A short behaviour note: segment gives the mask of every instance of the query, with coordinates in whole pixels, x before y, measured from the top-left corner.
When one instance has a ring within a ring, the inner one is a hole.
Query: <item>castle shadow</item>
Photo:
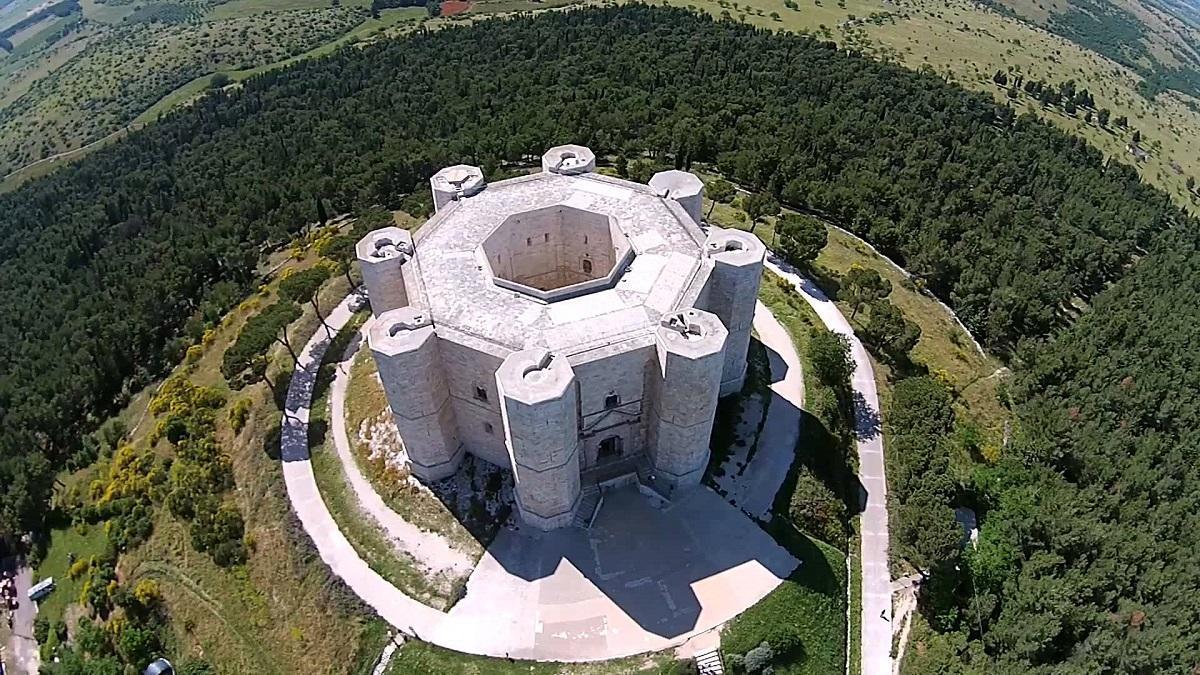
[[[798,562],[751,519],[704,486],[689,490],[667,506],[631,486],[607,490],[601,509],[591,529],[567,528],[544,533],[522,528],[503,530],[487,551],[511,578],[507,583],[539,582],[538,592],[531,594],[540,606],[554,610],[537,619],[543,626],[540,649],[552,648],[557,634],[588,632],[590,626],[608,634],[605,640],[615,639],[610,629],[622,613],[648,633],[670,639],[710,625],[700,626],[702,613],[706,624],[714,625],[735,616],[795,571]],[[617,639],[630,639],[635,636],[617,635]],[[608,599],[609,607],[596,600]]]

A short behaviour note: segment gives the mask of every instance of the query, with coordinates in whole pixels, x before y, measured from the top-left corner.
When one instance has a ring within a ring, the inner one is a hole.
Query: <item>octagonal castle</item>
[[[460,165],[441,170],[431,180],[437,213],[414,235],[392,226],[371,232],[358,243],[357,252],[375,320],[369,330],[369,343],[414,475],[426,481],[453,475],[466,452],[514,472],[517,508],[525,522],[544,530],[572,524],[585,485],[635,473],[664,495],[699,483],[709,458],[709,443],[718,397],[740,390],[745,376],[747,350],[765,250],[756,237],[740,231],[700,227],[703,184],[692,174],[676,171],[658,173],[645,185],[595,174],[595,155],[582,146],[559,146],[545,153],[542,172],[487,185],[479,168]]]

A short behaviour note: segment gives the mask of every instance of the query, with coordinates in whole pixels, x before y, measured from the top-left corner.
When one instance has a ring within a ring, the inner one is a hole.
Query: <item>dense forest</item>
[[[840,52],[833,45],[670,9],[634,5],[510,19],[386,40],[254,78],[238,91],[219,92],[0,200],[0,534],[39,526],[56,469],[90,461],[87,435],[102,418],[181,356],[185,331],[198,317],[218,315],[255,281],[259,256],[317,218],[316,202],[336,213],[401,202],[442,166],[465,160],[495,171],[506,163],[528,161],[556,142],[584,142],[601,154],[644,155],[683,167],[700,160],[783,202],[818,212],[872,241],[951,305],[985,343],[1011,357],[1018,370],[1018,431],[1004,458],[973,485],[950,486],[978,506],[984,529],[977,555],[928,563],[961,567],[928,602],[940,643],[921,653],[930,672],[1189,672],[1200,660],[1197,607],[1197,458],[1195,378],[1200,260],[1194,253],[1197,224],[1140,181],[1135,171],[1034,119],[932,77]]]

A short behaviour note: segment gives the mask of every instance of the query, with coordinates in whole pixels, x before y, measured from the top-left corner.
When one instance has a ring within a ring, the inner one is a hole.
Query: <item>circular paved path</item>
[[[368,567],[341,533],[317,490],[308,453],[309,408],[317,369],[330,343],[325,331],[319,330],[305,347],[288,392],[281,444],[285,482],[295,511],[326,564],[390,624],[432,643],[463,652],[544,660],[603,660],[669,648],[718,626],[760,600],[790,574],[798,563],[745,515],[705,487],[693,490],[665,505],[630,488],[609,492],[591,531],[568,528],[547,533],[502,529],[471,576],[466,597],[446,614],[411,599]],[[326,322],[337,332],[350,320],[350,297],[331,312]]]

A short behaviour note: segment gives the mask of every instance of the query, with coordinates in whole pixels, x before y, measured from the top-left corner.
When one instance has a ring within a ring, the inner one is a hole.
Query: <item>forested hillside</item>
[[[986,571],[973,561],[986,616],[970,616],[966,577],[936,606],[954,666],[982,672],[999,660],[1010,670],[1122,671],[1108,641],[1134,606],[1146,616],[1142,631],[1124,631],[1119,659],[1140,658],[1151,672],[1183,672],[1197,663],[1194,569],[1179,547],[1151,536],[1152,526],[1196,529],[1196,510],[1175,497],[1195,498],[1195,436],[1179,424],[1197,412],[1186,369],[1200,263],[1174,250],[1199,228],[1121,164],[1104,165],[1098,152],[1035,120],[932,77],[841,53],[829,45],[673,10],[635,6],[518,18],[382,42],[249,80],[241,91],[218,93],[51,176],[0,198],[0,480],[0,532],[37,525],[56,468],[89,459],[83,435],[106,412],[180,356],[179,335],[190,315],[216,313],[235,298],[226,282],[249,287],[260,252],[315,218],[317,195],[338,212],[398,202],[442,166],[463,160],[486,167],[535,157],[554,142],[584,142],[600,153],[649,153],[667,163],[712,162],[738,181],[773,193],[785,202],[821,211],[906,265],[994,349],[1020,352],[1032,365],[1023,379],[1022,434],[993,479],[961,487],[982,505],[985,551],[1000,550]],[[1063,491],[1065,503],[1046,492],[1012,503],[1032,477]],[[1038,345],[1089,303],[1087,319],[1047,346]],[[988,656],[967,647],[982,628]],[[1136,274],[1108,291],[1136,261]]]

